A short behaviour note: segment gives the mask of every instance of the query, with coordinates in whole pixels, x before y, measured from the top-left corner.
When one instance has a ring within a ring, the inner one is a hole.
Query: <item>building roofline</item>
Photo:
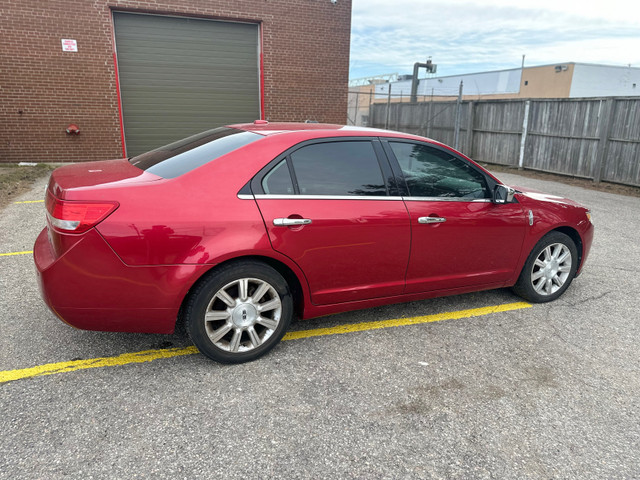
[[[481,74],[499,73],[506,72],[512,72],[531,69],[535,68],[552,67],[559,65],[579,65],[599,67],[633,69],[640,70],[640,67],[634,67],[619,65],[610,65],[593,63],[575,62],[556,62],[551,64],[535,65],[522,67],[518,67],[506,69],[490,70],[467,73],[431,77],[424,79],[425,78],[419,80],[430,80],[452,78],[458,77],[473,76]],[[404,81],[410,81],[409,79]]]
[[[594,66],[601,67],[614,68],[629,69],[633,69],[640,70],[640,67],[635,67],[628,65],[613,65],[601,64],[591,63],[575,62],[574,65],[579,65]]]
[[[426,78],[422,78],[419,80],[430,80],[450,78],[456,77],[473,76],[480,74],[491,73],[498,73],[502,72],[519,71],[523,69],[518,67],[518,68],[505,69],[495,70],[491,70],[478,72],[459,74],[450,75],[442,76],[437,76]],[[405,81],[411,81],[410,79]]]

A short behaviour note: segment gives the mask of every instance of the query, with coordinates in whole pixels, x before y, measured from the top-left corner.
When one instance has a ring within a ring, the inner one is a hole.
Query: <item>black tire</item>
[[[220,363],[234,364],[252,361],[267,353],[278,344],[287,330],[293,316],[293,302],[288,284],[282,276],[273,267],[257,261],[240,261],[222,267],[216,270],[201,282],[191,294],[186,306],[184,314],[186,328],[192,341],[202,354]]]
[[[577,248],[573,240],[567,235],[561,232],[553,231],[544,236],[533,248],[513,289],[516,294],[533,303],[542,303],[552,301],[560,297],[567,289],[575,276],[578,265],[578,255]],[[562,260],[567,250],[570,255],[561,262],[556,261]],[[553,263],[553,255],[558,256]],[[549,262],[545,261],[548,256]]]

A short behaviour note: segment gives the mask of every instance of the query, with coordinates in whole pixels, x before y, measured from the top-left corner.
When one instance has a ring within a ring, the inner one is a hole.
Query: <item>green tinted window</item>
[[[266,174],[262,181],[262,186],[265,194],[274,194],[291,195],[295,193],[286,160],[284,160]]]
[[[314,144],[303,147],[291,154],[293,167],[301,195],[369,196],[387,196],[387,190],[373,146],[370,141],[344,141]]]
[[[164,178],[174,178],[205,164],[252,142],[265,137],[256,133],[224,127],[203,132],[134,157],[129,160],[134,166]]]
[[[466,162],[444,151],[424,145],[399,142],[390,142],[391,147],[399,163],[406,181],[411,197],[446,197],[475,199],[482,198],[491,198],[483,175]]]

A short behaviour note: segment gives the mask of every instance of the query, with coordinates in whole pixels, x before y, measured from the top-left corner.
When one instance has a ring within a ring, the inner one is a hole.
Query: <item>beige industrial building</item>
[[[555,64],[467,74],[426,78],[420,79],[417,88],[417,102],[457,100],[461,81],[463,100],[531,98],[585,98],[619,96],[625,97],[640,96],[640,68],[568,62]],[[348,114],[349,122],[356,124],[366,124],[370,103],[390,102],[410,102],[412,83],[411,76],[399,76],[398,80],[389,82],[372,80],[368,85],[352,86],[350,90]]]

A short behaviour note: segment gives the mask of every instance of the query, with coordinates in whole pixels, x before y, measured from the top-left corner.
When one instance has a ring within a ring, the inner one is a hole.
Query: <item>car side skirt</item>
[[[492,283],[494,284],[479,285],[443,290],[435,290],[427,292],[414,293],[389,297],[382,297],[359,301],[327,305],[315,305],[305,301],[304,311],[302,318],[307,319],[344,312],[369,308],[392,304],[403,303],[438,297],[457,295],[467,293],[500,288],[511,286],[503,283]]]

